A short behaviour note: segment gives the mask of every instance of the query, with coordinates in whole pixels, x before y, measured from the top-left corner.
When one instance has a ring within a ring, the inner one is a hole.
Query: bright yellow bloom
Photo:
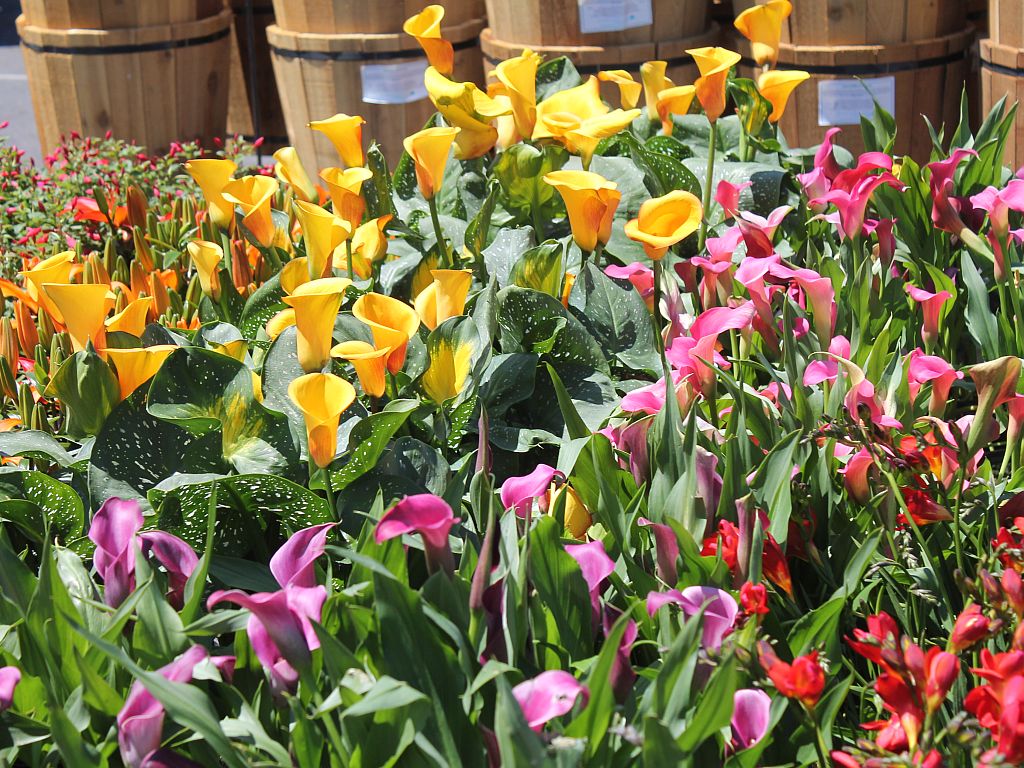
[[[344,165],[350,168],[365,165],[362,140],[362,125],[366,123],[362,117],[343,114],[337,114],[328,119],[309,123],[308,127],[323,134],[331,141]]]
[[[123,332],[141,338],[147,324],[147,319],[154,301],[153,297],[145,296],[127,304],[123,310],[105,321],[107,332]]]
[[[490,83],[488,89],[488,93],[496,102],[509,110],[509,114],[498,117],[495,121],[495,125],[498,134],[496,144],[497,149],[504,150],[522,140],[522,135],[518,132],[512,111],[514,107],[510,98],[505,92],[504,86],[500,83]]]
[[[759,93],[771,102],[773,110],[768,119],[773,123],[777,122],[782,118],[791,94],[795,88],[810,77],[809,73],[802,71],[789,71],[771,70],[760,75],[757,82]]]
[[[408,341],[417,332],[420,322],[419,317],[413,308],[395,298],[375,293],[368,293],[360,297],[352,307],[352,315],[371,328],[376,348],[390,348],[387,359],[387,368],[393,375],[402,369],[405,361]]]
[[[421,260],[414,271],[412,276],[410,288],[410,296],[415,297],[432,284],[434,279],[432,273],[433,270],[440,268],[440,261],[439,256],[435,253],[430,253]]]
[[[642,112],[638,109],[632,109],[628,111],[620,110],[614,110],[605,115],[597,116],[587,119],[578,127],[566,132],[563,137],[569,150],[580,155],[584,169],[588,169],[594,152],[602,139],[615,135],[630,125]]]
[[[25,279],[27,291],[32,298],[41,303],[43,307],[55,322],[63,324],[63,319],[57,307],[41,288],[44,283],[56,283],[63,284],[69,282],[72,265],[75,255],[74,251],[66,251],[39,262],[32,269],[18,273]]]
[[[232,203],[224,198],[223,191],[231,181],[238,165],[227,159],[199,159],[187,162],[184,167],[202,191],[207,203],[209,215],[216,226],[226,230],[234,219],[234,208]]]
[[[577,274],[566,272],[564,277],[564,281],[561,298],[561,302],[566,309],[568,309],[570,296],[576,280]]]
[[[321,171],[320,178],[326,183],[332,202],[332,207],[335,215],[347,224],[349,233],[346,238],[359,226],[365,213],[366,203],[361,194],[361,189],[364,182],[372,178],[372,172],[365,168],[355,167],[343,171],[339,168],[327,168]]]
[[[714,123],[724,112],[726,104],[726,85],[730,71],[741,59],[740,54],[720,47],[704,47],[704,48],[686,50],[695,60],[701,75],[695,83],[697,96],[709,121]]]
[[[674,83],[665,74],[668,62],[657,60],[645,62],[641,67],[641,75],[648,117],[653,120],[659,117],[657,106],[658,95],[664,90],[674,87]]]
[[[248,349],[248,342],[244,339],[238,339],[222,343],[207,341],[209,348],[217,353],[233,359],[239,362],[244,362]]]
[[[310,178],[294,147],[286,146],[276,151],[273,155],[276,161],[275,168],[275,175],[282,182],[290,186],[296,198],[308,202],[316,202],[319,198],[316,187]]]
[[[643,89],[642,84],[637,82],[627,70],[606,70],[598,73],[598,78],[602,81],[616,84],[619,90],[622,109],[631,110],[636,107]]]
[[[114,305],[116,297],[105,284],[58,284],[44,283],[42,287],[43,293],[47,295],[57,307],[63,318],[75,352],[84,351],[90,340],[97,351],[104,351],[106,344],[106,331],[104,323],[107,315]]]
[[[296,313],[294,309],[290,307],[280,311],[271,318],[267,323],[265,330],[268,336],[271,341],[276,340],[281,333],[288,328],[296,324]]]
[[[307,271],[310,281],[329,276],[332,265],[332,255],[335,249],[349,237],[350,229],[348,223],[321,207],[312,203],[296,201],[295,206],[296,214],[301,226],[306,253]]]
[[[439,5],[428,5],[423,11],[407,19],[403,26],[403,32],[415,38],[427,56],[430,65],[444,75],[451,75],[454,67],[454,50],[452,44],[443,38],[441,24],[445,14],[444,8]]]
[[[697,197],[688,192],[676,190],[664,196],[646,201],[641,207],[638,218],[630,221],[625,225],[625,233],[629,238],[642,244],[647,255],[654,260],[660,260],[670,247],[680,242],[699,228],[703,213],[701,202]]]
[[[569,130],[574,129],[590,118],[597,117],[608,113],[610,109],[600,98],[600,84],[596,76],[591,76],[587,81],[579,86],[555,93],[537,105],[537,119],[532,138],[536,139],[561,137]]]
[[[353,255],[353,264],[356,276],[362,279],[369,278],[372,272],[372,265],[386,256],[389,242],[384,230],[393,217],[390,214],[370,220],[359,226],[351,239]],[[334,254],[334,267],[340,269],[347,269],[347,254],[339,247]]]
[[[219,267],[223,257],[223,248],[218,244],[203,240],[199,240],[188,243],[187,248],[195,268],[199,274],[200,284],[203,292],[215,301],[219,301],[220,295]]]
[[[276,179],[260,175],[253,175],[228,183],[223,190],[224,198],[229,202],[240,207],[244,215],[243,224],[263,247],[270,247],[275,242],[275,227],[271,212],[273,199],[280,187]]]
[[[465,387],[469,377],[474,349],[473,343],[460,336],[448,336],[432,337],[427,344],[430,357],[430,365],[422,376],[421,383],[424,391],[430,399],[439,404],[459,395]]]
[[[391,349],[387,347],[379,349],[366,342],[357,340],[351,340],[334,346],[331,352],[332,357],[343,359],[352,364],[359,379],[360,385],[366,394],[372,397],[379,398],[384,394],[386,386],[387,359]]]
[[[289,386],[289,396],[302,413],[304,418],[310,459],[320,468],[326,468],[334,458],[337,451],[337,435],[341,414],[351,406],[355,399],[355,390],[350,383],[330,373],[311,373],[294,379]]]
[[[174,345],[158,345],[152,347],[129,349],[108,349],[107,354],[114,364],[117,374],[121,398],[125,399],[143,384],[153,378],[169,355],[178,348]]]
[[[686,115],[696,95],[696,88],[692,85],[685,86],[676,86],[662,90],[658,95],[656,104],[658,113],[665,135],[672,135],[674,127],[672,115]]]
[[[575,490],[566,484],[564,484],[552,493],[549,509],[553,514],[559,497],[565,495],[564,515],[563,517],[565,530],[569,531],[570,535],[577,540],[583,540],[592,523],[592,518],[590,513]]]
[[[790,0],[768,0],[762,4],[755,5],[739,14],[734,23],[735,28],[751,42],[754,59],[762,66],[769,62],[774,67],[777,62],[783,21],[791,15],[792,7]]]
[[[345,292],[352,282],[345,278],[322,278],[305,283],[297,288],[294,293],[281,299],[284,303],[294,308],[297,331],[297,351],[300,364],[307,373],[321,370],[330,357],[330,350],[333,345],[332,337],[334,326]]]
[[[504,93],[510,101],[515,127],[520,137],[532,136],[537,117],[536,76],[542,57],[529,49],[525,49],[520,56],[505,60],[496,66],[495,75],[504,87]]]
[[[464,315],[466,299],[472,282],[472,270],[432,270],[433,282],[415,298],[414,307],[422,322],[428,329],[432,330],[449,318]]]
[[[284,264],[279,274],[279,281],[283,290],[286,295],[291,295],[300,286],[310,280],[310,271],[308,265],[308,259],[304,257],[297,257]]]
[[[459,159],[467,160],[483,156],[493,148],[498,138],[498,132],[492,123],[496,118],[509,112],[509,107],[493,99],[470,82],[456,82],[444,77],[435,67],[428,67],[425,73],[425,85],[430,99],[449,125],[461,130],[456,138],[455,156]]]
[[[598,174],[584,171],[555,171],[544,175],[544,181],[558,190],[565,204],[574,240],[585,253],[593,252],[599,242],[605,245],[610,237],[613,218],[621,197],[616,185]]]
[[[437,127],[424,129],[404,139],[404,148],[414,162],[418,187],[423,197],[428,200],[432,199],[441,189],[449,154],[453,143],[460,132],[458,128],[450,127]]]

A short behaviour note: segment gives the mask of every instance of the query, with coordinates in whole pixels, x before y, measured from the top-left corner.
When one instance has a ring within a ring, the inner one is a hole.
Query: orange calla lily
[[[762,4],[757,4],[739,14],[734,21],[735,28],[751,42],[753,56],[759,65],[771,64],[773,68],[777,62],[783,21],[793,12],[790,0],[768,0]]]
[[[388,248],[388,239],[383,232],[392,218],[391,214],[369,220],[358,227],[351,239],[354,267],[357,276],[362,279],[370,277],[372,270],[372,265],[386,256]],[[334,267],[340,269],[347,269],[346,255],[339,248],[334,255]]]
[[[664,196],[646,201],[640,208],[639,217],[628,222],[625,226],[625,233],[629,238],[642,244],[647,255],[654,260],[660,260],[670,247],[680,242],[699,228],[703,214],[702,204],[697,197],[688,192],[677,190]]]
[[[309,279],[313,280],[329,276],[332,265],[333,251],[350,236],[350,228],[347,222],[321,207],[312,203],[296,201],[295,206],[296,215],[301,225],[306,253],[306,260]]]
[[[127,333],[136,337],[141,337],[145,329],[150,311],[154,302],[152,297],[146,296],[128,303],[123,310],[106,320],[106,327],[108,332],[114,331]]]
[[[493,99],[470,82],[455,82],[445,77],[432,66],[426,70],[424,81],[430,99],[449,125],[460,129],[456,139],[455,155],[459,159],[472,159],[483,156],[493,148],[498,138],[498,132],[493,123],[497,117],[508,114],[509,107]]]
[[[343,359],[352,364],[359,379],[360,385],[366,394],[372,397],[379,398],[384,394],[386,387],[386,376],[388,355],[391,351],[391,347],[377,348],[365,341],[354,340],[340,343],[331,350],[332,357]]]
[[[319,198],[317,188],[311,180],[294,147],[286,146],[274,152],[273,156],[276,160],[275,169],[275,175],[282,182],[288,185],[299,200],[310,202],[316,202]]]
[[[41,303],[44,308],[56,322],[63,324],[63,319],[57,308],[40,287],[45,283],[68,283],[70,279],[73,261],[75,255],[73,251],[65,251],[40,262],[30,269],[20,272],[25,281],[25,286],[30,297],[38,303]]]
[[[465,304],[472,281],[472,270],[431,270],[434,281],[415,298],[414,307],[422,322],[428,329],[433,330],[447,319],[464,314]]]
[[[441,190],[445,169],[452,146],[461,129],[450,127],[436,127],[422,130],[404,139],[404,149],[414,161],[418,187],[424,199],[431,200]]]
[[[613,218],[621,197],[616,185],[598,174],[584,171],[555,171],[544,175],[544,181],[555,188],[563,198],[575,242],[586,254],[594,251],[598,243],[605,244],[610,237]]]
[[[75,352],[84,351],[90,340],[96,350],[103,351],[106,345],[106,331],[104,323],[107,315],[114,305],[116,298],[105,284],[55,284],[47,283],[42,285],[42,291],[57,307],[63,318]]]
[[[203,292],[209,296],[215,301],[219,301],[220,295],[219,266],[223,258],[223,250],[220,245],[209,241],[200,240],[188,243],[187,248],[194,266],[199,274],[200,284]]]
[[[601,140],[619,133],[631,124],[642,112],[638,109],[625,110],[614,110],[605,115],[598,116],[587,119],[576,128],[566,132],[563,137],[568,149],[580,155],[584,169],[588,169],[594,153]]]
[[[279,273],[279,279],[282,289],[286,295],[291,295],[300,286],[310,280],[308,261],[305,257],[296,257],[285,264]]]
[[[782,118],[790,97],[794,89],[810,77],[809,73],[802,71],[789,71],[771,70],[760,75],[757,82],[759,92],[772,104],[773,111],[768,118],[770,122],[776,123]]]
[[[608,70],[597,73],[600,81],[613,83],[618,86],[622,109],[631,110],[636,107],[643,89],[642,84],[635,81],[632,75],[625,70]]]
[[[685,86],[676,86],[665,89],[658,94],[657,101],[657,110],[665,135],[672,135],[674,127],[673,115],[686,115],[696,95],[696,88],[692,85]]]
[[[147,382],[154,377],[167,357],[178,348],[174,345],[159,345],[150,347],[131,349],[108,349],[107,354],[114,364],[117,374],[121,398],[125,399],[143,384]]]
[[[504,94],[509,99],[515,126],[519,136],[526,137],[532,136],[537,119],[536,74],[543,57],[526,48],[520,56],[508,59],[498,64],[494,73],[504,88]]]
[[[420,322],[419,316],[413,308],[395,298],[375,293],[368,293],[360,297],[352,307],[352,315],[371,328],[376,348],[390,348],[387,359],[387,368],[393,375],[401,370],[405,361],[408,341],[417,332]]]
[[[667,65],[666,61],[655,60],[646,62],[641,65],[641,76],[647,113],[649,118],[653,120],[659,118],[657,106],[658,95],[664,90],[674,87],[674,83],[665,76]]]
[[[335,323],[345,292],[352,281],[346,278],[320,278],[301,285],[290,295],[281,300],[295,310],[295,322],[297,329],[297,351],[300,364],[306,372],[320,371],[330,358],[330,350],[333,344],[332,335]]]
[[[592,76],[580,86],[557,92],[537,105],[537,120],[532,137],[534,139],[562,137],[566,131],[577,127],[590,118],[607,114],[611,110],[600,98],[600,83],[596,76]]]
[[[452,44],[443,38],[441,24],[445,14],[444,8],[439,5],[429,5],[422,11],[404,21],[403,32],[415,38],[427,56],[430,65],[445,75],[451,75],[454,67],[454,50]]]
[[[686,50],[695,60],[701,75],[695,83],[697,96],[709,121],[714,123],[723,114],[726,104],[726,84],[731,70],[741,59],[740,54],[720,47],[706,47]]]
[[[350,168],[365,165],[362,141],[362,126],[366,123],[362,117],[343,114],[337,114],[332,117],[324,120],[311,122],[308,127],[323,134],[332,142],[344,165]]]
[[[341,414],[351,406],[355,399],[355,388],[342,378],[329,373],[311,373],[297,378],[290,383],[288,390],[291,399],[303,414],[310,458],[317,467],[326,468],[334,458],[337,451],[337,435]]]
[[[243,213],[243,222],[262,247],[269,247],[274,244],[276,234],[271,212],[273,199],[279,188],[277,180],[266,176],[254,175],[230,182],[223,189],[224,198],[229,202],[240,207]]]
[[[186,163],[185,168],[201,190],[206,201],[210,218],[216,226],[225,229],[231,226],[234,216],[234,205],[224,197],[223,192],[226,186],[231,182],[237,166],[233,161],[222,159],[197,159]]]
[[[364,182],[372,178],[372,172],[363,167],[355,167],[344,170],[337,168],[327,168],[321,171],[320,176],[327,186],[331,198],[334,215],[347,224],[349,234],[359,226],[365,213],[366,203],[361,194],[361,189]]]

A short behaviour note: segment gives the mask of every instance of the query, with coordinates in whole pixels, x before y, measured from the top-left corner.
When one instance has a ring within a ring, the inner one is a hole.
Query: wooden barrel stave
[[[231,0],[235,15],[231,48],[231,77],[227,132],[253,139],[264,138],[263,149],[271,151],[287,143],[286,129],[272,64],[266,30],[274,22],[273,7],[268,0],[254,0],[251,4],[252,12],[251,49],[248,11],[246,0]]]
[[[1024,3],[1019,0],[991,0],[989,15],[989,31],[992,41],[997,44],[1018,49],[1024,49]]]
[[[361,0],[274,0],[276,24],[282,31],[325,34],[399,34],[406,19],[421,11],[430,4],[430,0]],[[446,10],[444,21],[444,29],[461,25],[484,17],[483,0],[449,0],[443,4]]]
[[[1008,108],[1016,102],[1024,102],[1024,49],[998,43],[991,39],[983,39],[980,46],[982,97],[982,112],[986,113],[1005,96]],[[1015,169],[1024,166],[1024,121],[1018,117],[1010,131],[1005,149],[1004,162]]]
[[[185,23],[217,15],[223,8],[223,0],[22,0],[23,13],[29,25],[54,29],[117,29]]]

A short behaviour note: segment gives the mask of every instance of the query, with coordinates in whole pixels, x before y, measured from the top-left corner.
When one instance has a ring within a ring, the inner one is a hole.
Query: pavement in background
[[[8,142],[26,151],[29,156],[39,159],[41,155],[22,56],[18,45],[15,23],[20,7],[18,1],[0,0],[0,123],[9,122],[9,126],[0,132]]]

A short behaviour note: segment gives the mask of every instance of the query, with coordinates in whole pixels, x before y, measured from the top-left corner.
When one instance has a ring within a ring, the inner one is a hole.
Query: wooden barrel
[[[989,37],[994,43],[1015,48],[1024,49],[1024,3],[1019,0],[990,0],[989,27]]]
[[[57,146],[61,137],[73,131],[86,136],[112,135],[134,141],[154,152],[164,151],[172,142],[199,139],[207,143],[224,134],[228,96],[229,37],[232,14],[227,9],[215,16],[189,23],[109,30],[50,29],[29,25],[23,16],[17,21],[42,149],[48,152]]]
[[[269,0],[230,0],[234,13],[234,33],[231,40],[230,98],[228,107],[227,130],[229,134],[242,136],[248,139],[264,138],[263,150],[270,151],[285,145],[288,139],[272,65],[266,30],[274,21],[274,12]]]
[[[989,27],[988,23],[989,15],[989,0],[969,0],[968,4],[967,17],[968,23],[972,25],[980,38],[988,37]]]
[[[32,26],[56,29],[117,29],[186,23],[217,15],[224,8],[223,0],[21,0],[22,11],[27,23]]]
[[[720,29],[716,24],[701,34],[690,38],[620,45],[596,46],[536,46],[531,48],[548,60],[561,56],[567,56],[582,75],[591,75],[603,70],[623,69],[630,72],[640,82],[640,66],[646,61],[663,60],[667,62],[666,75],[679,85],[692,83],[700,74],[693,59],[686,51],[695,48],[717,45],[720,41]],[[488,28],[481,33],[480,42],[486,72],[490,73],[501,61],[520,55],[524,47],[522,43],[507,42],[497,38],[492,29]],[[609,103],[617,105],[619,101],[618,90],[613,84],[603,84],[603,95]]]
[[[594,46],[605,48],[682,39],[702,34],[707,27],[709,0],[569,0],[487,0],[487,19],[494,38],[514,44],[522,48]]]
[[[844,3],[833,0],[796,0],[792,14],[783,24],[783,41],[798,45],[840,45],[845,46],[914,43],[957,33],[965,28],[967,3],[963,0],[850,0]],[[734,0],[734,7],[737,14],[753,6],[756,2],[762,4],[768,0]],[[1017,3],[1021,0],[1006,0]]]
[[[391,168],[397,163],[403,149],[402,142],[405,137],[421,129],[434,111],[423,84],[423,74],[429,62],[411,37],[404,34],[310,34],[291,32],[273,24],[267,30],[273,64],[290,141],[310,170],[339,165],[336,151],[327,138],[307,127],[308,123],[342,113],[362,116],[367,122],[363,132],[366,142],[373,138],[382,146]],[[444,33],[455,49],[454,79],[482,83],[482,72],[478,38],[484,22],[478,19],[454,26],[445,25]]]
[[[731,26],[734,20],[736,11],[733,6],[733,0],[714,0],[709,11],[711,19],[723,26],[727,27]]]
[[[990,39],[983,39],[980,48],[982,96],[982,111],[985,115],[1002,97],[1007,97],[1008,107],[1017,102],[1024,102],[1024,49],[1000,44]],[[1005,163],[1016,169],[1024,165],[1024,120],[1018,116],[1008,137],[1004,159]]]
[[[401,32],[405,20],[418,13],[431,4],[430,0],[273,0],[277,26],[283,31],[322,34],[396,34]],[[448,0],[441,3],[445,8],[444,30],[483,18],[484,14],[483,0]]]
[[[953,34],[912,43],[853,46],[802,46],[783,43],[780,47],[778,69],[783,70],[803,70],[811,73],[811,79],[796,88],[779,125],[790,147],[807,147],[819,144],[828,128],[836,126],[845,128],[839,143],[856,153],[863,151],[859,125],[861,115],[873,115],[874,99],[894,115],[898,126],[896,152],[914,157],[919,161],[927,160],[932,146],[924,115],[938,128],[941,124],[954,125],[958,122],[960,98],[969,70],[968,52],[974,41],[974,31],[968,28]],[[749,47],[740,39],[736,43],[745,57],[741,69],[747,77],[755,77]]]

